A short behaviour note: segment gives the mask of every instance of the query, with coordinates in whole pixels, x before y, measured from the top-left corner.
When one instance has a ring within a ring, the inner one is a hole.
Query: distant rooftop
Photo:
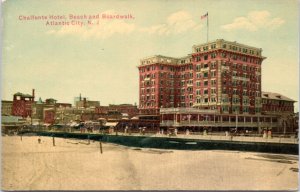
[[[29,94],[25,94],[18,92],[13,95],[15,96],[28,97],[33,97],[33,96]]]
[[[262,92],[262,98],[265,99],[279,100],[286,101],[296,102],[296,101],[285,96],[281,94],[270,92]]]

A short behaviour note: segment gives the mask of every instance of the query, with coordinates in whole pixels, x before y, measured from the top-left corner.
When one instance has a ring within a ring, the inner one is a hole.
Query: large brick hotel
[[[259,132],[262,128],[271,129],[280,132],[287,132],[287,123],[280,120],[279,116],[262,111],[261,68],[263,61],[266,57],[262,56],[262,49],[234,42],[226,41],[223,38],[203,44],[192,46],[192,53],[185,57],[176,58],[157,55],[141,59],[139,68],[139,106],[141,114],[146,115],[160,116],[160,126],[183,128],[181,127],[189,127],[195,129],[202,129],[206,127],[222,130],[232,127],[250,128]],[[279,99],[287,97],[278,97],[278,100],[283,100],[277,104],[284,105],[284,114],[294,114],[293,100],[289,99]],[[286,130],[280,130],[282,126]]]

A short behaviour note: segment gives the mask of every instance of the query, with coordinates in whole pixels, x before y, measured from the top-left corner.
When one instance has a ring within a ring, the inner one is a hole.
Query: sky
[[[299,97],[299,39],[298,0],[187,0],[112,0],[108,1],[100,0],[7,0],[2,3],[3,37],[2,58],[1,91],[3,100],[11,100],[15,92],[30,93],[34,87],[37,99],[55,98],[60,102],[66,102],[73,103],[75,97],[81,95],[90,99],[100,101],[101,105],[128,103],[138,103],[138,66],[141,58],[158,54],[173,57],[181,57],[191,53],[193,45],[207,42],[207,27],[205,18],[201,20],[201,16],[208,12],[209,28],[209,40],[222,39],[230,41],[234,41],[263,49],[263,56],[268,57],[262,64],[262,91],[277,92],[297,101]],[[89,25],[87,20],[78,17],[102,15],[102,14],[117,15],[132,15],[131,19],[99,19],[91,20],[93,24]],[[50,15],[59,15],[63,18],[57,21],[69,22],[69,25],[47,25],[47,21],[51,22]],[[24,16],[47,16],[47,20],[23,20]],[[75,15],[78,19],[70,18],[70,14]],[[82,26],[76,24],[84,22]]]

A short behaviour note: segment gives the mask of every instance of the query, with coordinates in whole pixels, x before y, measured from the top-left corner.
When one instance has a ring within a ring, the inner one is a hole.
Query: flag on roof
[[[206,14],[201,16],[201,19],[206,19],[204,18],[208,17],[208,11]]]

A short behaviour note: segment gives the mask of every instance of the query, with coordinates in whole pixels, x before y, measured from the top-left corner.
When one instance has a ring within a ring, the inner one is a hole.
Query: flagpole
[[[208,25],[209,27],[208,23],[209,25],[208,20],[208,11],[207,14],[207,41],[208,43],[209,32],[209,28]]]

